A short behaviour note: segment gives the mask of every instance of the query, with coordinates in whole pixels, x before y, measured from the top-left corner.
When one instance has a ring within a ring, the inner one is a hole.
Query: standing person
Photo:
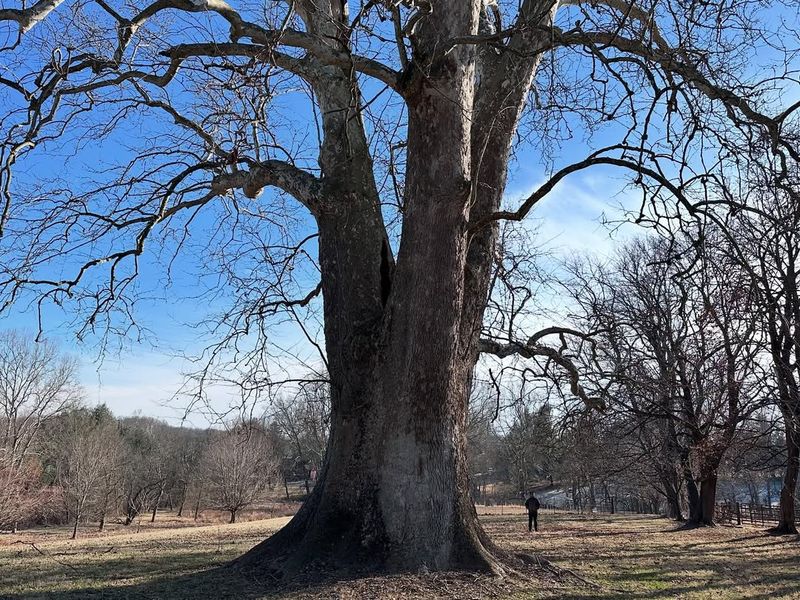
[[[528,511],[529,522],[528,520],[529,533],[532,529],[538,533],[538,511],[540,507],[540,503],[538,499],[532,495],[525,501],[525,506]]]

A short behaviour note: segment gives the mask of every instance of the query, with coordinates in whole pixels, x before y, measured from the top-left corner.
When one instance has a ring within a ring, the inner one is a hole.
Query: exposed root
[[[688,520],[682,524],[675,529],[675,531],[687,531],[696,529],[701,528],[709,528],[716,527],[716,524],[712,522],[708,523]]]
[[[797,535],[798,533],[796,526],[788,524],[784,524],[771,528],[767,529],[767,533],[774,535]]]
[[[525,564],[542,570],[552,574],[559,582],[564,583],[571,579],[577,582],[593,589],[604,590],[616,592],[625,592],[625,590],[604,586],[599,583],[586,578],[567,568],[560,567],[545,559],[535,554],[525,554],[521,553],[515,555],[517,559]]]

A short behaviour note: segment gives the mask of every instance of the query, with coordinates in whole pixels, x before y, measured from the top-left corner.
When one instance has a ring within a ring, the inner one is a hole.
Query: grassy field
[[[726,527],[680,531],[668,520],[633,516],[587,518],[559,513],[542,515],[540,534],[528,535],[524,516],[495,508],[484,510],[483,522],[495,540],[508,549],[530,553],[561,568],[554,572],[545,568],[500,580],[457,573],[383,577],[335,583],[310,589],[264,593],[264,582],[245,581],[212,570],[249,548],[287,522],[287,517],[239,523],[176,527],[176,522],[167,515],[154,525],[144,524],[137,530],[117,528],[70,542],[66,529],[61,528],[0,535],[0,598],[5,599],[161,599],[165,600],[243,598],[471,598],[699,598],[732,599],[800,598],[800,539],[771,537],[758,529]]]

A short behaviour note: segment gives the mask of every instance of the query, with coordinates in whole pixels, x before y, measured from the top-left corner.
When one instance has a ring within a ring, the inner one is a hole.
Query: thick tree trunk
[[[71,537],[74,541],[77,537],[78,526],[79,526],[80,515],[81,514],[77,513],[74,520],[72,533]]]
[[[798,385],[798,363],[796,355],[796,341],[800,319],[798,303],[797,274],[793,260],[785,273],[783,283],[785,287],[784,298],[786,312],[794,315],[793,320],[783,318],[782,313],[776,309],[768,313],[770,345],[779,396],[779,404],[784,424],[787,459],[779,502],[779,523],[772,531],[779,534],[793,534],[797,532],[795,508],[798,473],[800,469],[800,385]]]
[[[679,521],[683,521],[684,517],[681,504],[680,493],[680,488],[678,480],[678,474],[673,471],[671,474],[662,474],[661,478],[662,488],[662,493],[665,499],[667,508],[667,516],[672,519]]]
[[[697,478],[700,484],[699,492],[689,469],[686,466],[687,487],[690,502],[689,506],[690,512],[689,525],[698,526],[713,526],[715,513],[718,475],[717,474],[723,455],[721,451],[713,452],[706,448],[706,455],[701,457],[702,463],[699,467],[699,474]]]
[[[699,505],[700,505],[699,517],[697,524],[704,526],[713,526],[715,513],[716,503],[717,475],[715,471],[701,481]]]
[[[702,515],[702,510],[699,491],[693,475],[688,468],[684,468],[684,479],[685,483],[689,516],[688,521],[695,524],[699,523]]]
[[[498,554],[484,535],[470,497],[466,453],[466,418],[472,372],[478,356],[478,338],[486,300],[495,234],[493,226],[470,232],[470,222],[497,210],[503,192],[510,144],[530,80],[540,58],[533,53],[512,74],[506,60],[496,55],[484,81],[492,80],[496,93],[475,108],[475,47],[465,44],[446,49],[450,38],[477,32],[479,0],[465,0],[420,21],[415,30],[414,61],[403,77],[409,117],[402,237],[396,264],[385,231],[367,142],[359,112],[358,88],[349,71],[330,68],[313,82],[323,122],[321,202],[312,209],[318,224],[327,353],[332,405],[331,430],[326,458],[315,487],[297,515],[286,527],[239,559],[234,566],[281,577],[324,563],[327,571],[406,571],[460,569],[501,572]],[[322,19],[312,11],[302,13],[310,30],[338,48],[344,46],[338,2],[317,2]],[[520,51],[533,48],[527,40],[519,40]]]
[[[236,521],[236,517],[237,511],[235,510],[231,510],[230,513],[230,518],[229,522],[230,524],[234,524]]]
[[[772,531],[783,534],[793,534],[797,533],[795,508],[796,504],[796,492],[800,467],[800,432],[797,425],[791,417],[787,418],[786,411],[784,411],[785,428],[786,432],[787,460],[780,497],[779,510],[780,518],[778,526]]]
[[[185,481],[182,486],[182,489],[180,501],[177,517],[182,517],[186,501],[186,497],[188,485]]]
[[[152,508],[151,519],[151,523],[154,523],[157,515],[158,508],[164,493],[164,485],[163,482],[159,488],[159,491]]]
[[[685,520],[683,513],[679,493],[671,494],[666,497],[667,514],[668,518],[681,522]]]
[[[468,386],[475,357],[459,353],[467,248],[467,223],[470,192],[470,108],[474,78],[470,61],[463,58],[472,48],[457,48],[413,77],[409,117],[406,202],[401,244],[396,269],[385,236],[364,135],[358,118],[326,107],[352,106],[353,81],[333,77],[318,93],[330,144],[323,143],[322,159],[328,196],[337,198],[318,216],[326,334],[333,410],[330,440],[324,466],[309,498],[289,525],[236,562],[241,568],[273,568],[275,574],[290,574],[318,559],[338,571],[369,570],[413,571],[461,568],[499,572],[499,565],[488,548],[469,495],[465,445]],[[459,22],[459,31],[472,31],[477,21],[476,2],[466,2],[443,20]],[[419,33],[421,39],[439,34],[434,29],[447,24],[429,19]],[[348,127],[347,144],[337,147],[335,131]]]

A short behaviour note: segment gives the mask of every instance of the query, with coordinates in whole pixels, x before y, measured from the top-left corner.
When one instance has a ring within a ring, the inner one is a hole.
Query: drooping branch
[[[588,394],[580,382],[580,373],[578,368],[572,360],[563,353],[563,344],[561,349],[557,349],[538,342],[544,334],[540,335],[536,334],[525,343],[516,342],[504,343],[489,339],[482,338],[479,343],[479,351],[486,354],[490,354],[500,358],[505,358],[516,355],[521,357],[530,359],[538,357],[542,357],[564,369],[568,375],[571,393],[582,401],[587,407],[598,410],[605,410],[606,405],[602,398],[593,397]]]
[[[310,54],[303,58],[297,58],[277,51],[265,40],[253,38],[256,44],[249,45],[235,42],[221,43],[180,44],[161,53],[175,60],[193,57],[210,57],[243,56],[253,57],[291,72],[310,81],[319,76],[319,70],[321,65],[351,68],[358,72],[376,79],[398,92],[402,91],[399,82],[400,74],[379,62],[368,58],[335,51],[326,46],[322,47],[311,45]],[[288,45],[283,37],[275,39],[277,43]]]

